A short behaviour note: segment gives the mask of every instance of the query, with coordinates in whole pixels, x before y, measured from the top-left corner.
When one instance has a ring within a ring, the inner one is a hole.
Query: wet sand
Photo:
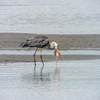
[[[52,41],[56,41],[59,45],[60,47],[58,48],[63,49],[68,49],[66,50],[75,49],[85,49],[89,48],[94,49],[100,49],[100,35],[45,35],[46,36],[49,38],[50,42]],[[36,34],[26,34],[22,33],[24,34],[18,33],[0,33],[0,49],[23,49],[19,47],[19,44],[24,41],[28,38],[33,37],[38,35]],[[43,35],[45,34],[37,34],[39,35]]]
[[[96,50],[100,50],[100,35],[44,35],[46,36],[49,38],[50,42],[55,41],[59,44],[59,48],[63,50],[80,49],[85,49],[85,50],[89,49]],[[10,50],[11,49],[18,50],[31,50],[28,48],[29,49],[24,48],[20,48],[19,45],[20,43],[24,41],[28,38],[33,37],[38,35],[36,34],[28,34],[22,33],[24,34],[18,33],[0,33],[0,50],[7,50],[5,49]],[[5,62],[3,61],[12,62],[33,62],[33,56],[27,55],[0,55],[0,62]],[[85,60],[92,59],[100,59],[100,55],[63,55],[58,58],[58,60],[83,60],[87,59]],[[43,55],[44,62],[45,61],[55,61],[55,57],[51,55],[52,56]],[[36,57],[37,61],[40,61],[40,57],[38,56]],[[40,35],[41,35],[41,34],[37,34]],[[42,34],[43,35],[45,34]]]
[[[26,55],[0,55],[0,61],[1,63],[5,63],[12,62],[10,63],[19,62],[34,62],[33,57],[34,56]],[[61,55],[57,60],[57,61],[70,60],[87,60],[100,59],[100,55]],[[43,58],[44,62],[52,61],[56,61],[55,56],[51,55],[43,55]],[[39,62],[41,61],[39,55],[36,55],[36,61]]]

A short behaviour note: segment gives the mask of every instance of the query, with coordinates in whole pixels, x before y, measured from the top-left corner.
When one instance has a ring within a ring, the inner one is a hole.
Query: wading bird
[[[44,63],[42,57],[42,48],[47,47],[49,49],[55,49],[54,53],[56,57],[56,59],[60,56],[59,47],[59,45],[55,42],[53,42],[49,43],[49,41],[48,37],[44,36],[36,36],[38,37],[33,37],[29,38],[24,42],[23,42],[19,45],[23,48],[24,47],[36,47],[36,48],[35,52],[33,56],[34,60],[34,65],[35,63],[34,70],[36,68],[36,64],[35,55],[38,49],[39,47],[40,49],[40,57],[43,65],[44,67]]]

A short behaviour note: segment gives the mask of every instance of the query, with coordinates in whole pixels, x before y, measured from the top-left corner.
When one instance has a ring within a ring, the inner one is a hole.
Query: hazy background
[[[5,32],[22,33],[26,33],[53,34],[100,34],[100,1],[98,0],[0,0],[0,33]]]

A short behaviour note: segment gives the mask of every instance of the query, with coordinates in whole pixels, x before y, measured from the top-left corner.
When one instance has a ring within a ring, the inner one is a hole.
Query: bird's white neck
[[[51,42],[49,45],[49,49],[57,49],[58,45],[56,42]]]

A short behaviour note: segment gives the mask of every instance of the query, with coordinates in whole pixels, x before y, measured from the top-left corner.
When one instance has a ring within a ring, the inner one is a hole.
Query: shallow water
[[[56,63],[57,62],[45,62],[45,64],[44,68],[41,74],[41,69],[42,65],[39,61],[37,64],[37,67],[35,72],[34,73],[33,63],[7,63],[6,65],[2,63],[0,63],[0,99],[3,100],[12,100],[10,99],[17,100],[48,100],[73,100],[99,100],[100,98],[100,60],[82,60],[78,61],[60,61]]]
[[[60,54],[63,55],[100,55],[100,51],[92,50],[60,50]],[[3,54],[8,55],[30,55],[34,54],[35,50],[28,51],[24,50],[0,50],[0,55],[5,55]],[[43,50],[42,53],[42,55],[54,55],[54,50]],[[40,55],[40,51],[37,51],[36,54],[39,55]]]
[[[2,0],[0,3],[0,32],[5,32],[22,33],[26,33],[53,34],[100,34],[100,1],[98,0],[41,0],[8,0]]]

